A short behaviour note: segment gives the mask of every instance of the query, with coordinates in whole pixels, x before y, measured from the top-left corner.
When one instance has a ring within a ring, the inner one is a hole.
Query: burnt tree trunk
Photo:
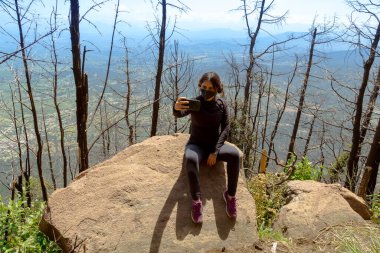
[[[160,102],[160,89],[163,69],[164,61],[164,57],[166,37],[166,20],[167,16],[166,11],[167,3],[166,5],[166,0],[162,0],[161,4],[162,6],[162,17],[160,29],[159,42],[159,51],[158,58],[157,71],[155,81],[155,89],[153,105],[152,118],[151,132],[150,136],[155,136],[157,132],[158,117]]]
[[[254,49],[256,42],[256,40],[260,30],[263,17],[265,10],[265,0],[262,0],[261,4],[260,9],[257,26],[253,34],[251,31],[248,20],[248,13],[246,0],[244,0],[244,17],[248,31],[248,36],[250,37],[249,54],[249,64],[246,70],[246,77],[244,91],[244,97],[242,109],[242,115],[240,125],[240,133],[239,138],[240,142],[244,142],[246,134],[246,127],[248,120],[248,114],[250,101],[250,97],[251,87],[253,82],[254,64],[255,64]]]
[[[45,136],[46,144],[48,153],[49,167],[52,181],[54,190],[58,189],[57,188],[55,177],[53,169],[53,164],[52,160],[51,153],[48,136],[46,122],[43,105],[43,102],[41,102],[41,111],[43,120],[43,124]]]
[[[43,176],[42,161],[42,151],[43,149],[41,137],[38,124],[38,118],[34,100],[31,82],[30,77],[29,68],[26,54],[25,49],[24,38],[22,26],[22,22],[20,14],[20,8],[19,10],[18,0],[15,0],[15,9],[17,17],[17,21],[19,32],[19,37],[20,41],[19,42],[21,49],[23,63],[25,75],[27,86],[27,91],[29,98],[33,120],[34,129],[36,137],[38,147],[36,157],[37,155],[37,167],[40,183],[42,194],[43,200],[46,201],[48,200],[48,197]]]
[[[378,45],[380,37],[380,23],[379,23],[373,40],[371,45],[370,52],[369,56],[363,67],[363,76],[362,80],[356,100],[356,104],[352,135],[352,141],[351,148],[347,164],[347,174],[345,184],[345,188],[355,189],[357,178],[356,180],[356,176],[358,169],[359,153],[361,143],[360,143],[362,115],[364,95],[367,87],[371,68],[374,62],[376,54],[376,49]]]
[[[60,146],[62,155],[63,167],[62,174],[63,172],[63,186],[66,187],[68,182],[67,181],[67,158],[65,150],[65,134],[63,126],[62,118],[57,96],[58,96],[58,59],[56,47],[55,40],[53,33],[51,33],[51,44],[52,42],[51,58],[53,65],[54,69],[53,84],[53,100],[55,109],[57,114],[59,130],[60,132]],[[56,30],[57,28],[57,0],[56,2],[56,7],[53,13],[53,17],[54,27],[52,23],[51,25],[51,30]]]
[[[308,62],[307,68],[300,95],[300,99],[294,124],[290,142],[287,155],[286,162],[290,159],[294,151],[295,142],[299,126],[301,116],[304,104],[306,91],[308,84],[311,68],[313,63],[314,49],[317,33],[317,28],[315,28],[312,35],[311,47],[310,48]]]
[[[126,45],[125,39],[124,37],[125,57],[125,62],[126,66],[125,67],[126,80],[127,90],[126,99],[125,116],[127,127],[129,130],[128,138],[128,142],[129,146],[133,145],[134,141],[134,135],[133,126],[130,122],[129,114],[130,112],[130,106],[132,93],[132,89],[130,77],[129,60],[129,54],[128,49]]]
[[[365,194],[370,195],[374,194],[375,187],[377,182],[377,177],[379,168],[380,160],[380,117],[378,123],[376,130],[370,150],[367,159],[365,166],[365,168],[362,179],[359,186],[358,195],[365,198]]]
[[[305,145],[303,155],[303,157],[306,157],[307,153],[309,149],[309,145],[311,140],[311,138],[313,131],[314,125],[316,118],[316,114],[314,114],[312,120],[310,124],[310,126],[308,134]]]
[[[86,125],[87,121],[88,113],[88,88],[87,75],[82,71],[81,66],[80,38],[79,23],[79,0],[70,0],[71,16],[70,28],[71,40],[72,55],[73,63],[72,67],[76,89],[76,107],[77,129],[77,136],[79,163],[79,172],[85,171],[89,167],[88,158],[88,154]]]

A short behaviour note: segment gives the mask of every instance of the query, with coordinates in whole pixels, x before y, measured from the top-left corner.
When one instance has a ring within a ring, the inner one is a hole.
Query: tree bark
[[[62,156],[63,164],[63,168],[62,172],[63,176],[63,187],[66,187],[68,182],[67,181],[67,158],[65,150],[65,134],[63,126],[62,118],[60,109],[57,96],[58,96],[58,59],[56,47],[55,40],[53,33],[51,33],[51,42],[52,44],[51,57],[54,69],[53,86],[53,100],[58,119],[58,123],[60,134],[60,145]],[[52,23],[51,25],[51,30],[56,30],[57,28],[57,9],[58,5],[57,0],[56,1],[55,9],[53,13],[54,26],[54,28]]]
[[[244,16],[248,32],[248,36],[250,37],[249,54],[249,64],[246,70],[246,80],[244,90],[244,97],[242,109],[242,115],[240,125],[240,133],[239,138],[240,142],[244,142],[246,134],[246,127],[248,120],[248,116],[249,104],[251,88],[253,81],[254,63],[255,65],[254,49],[256,42],[256,40],[260,30],[263,17],[265,10],[265,0],[261,1],[260,13],[259,14],[257,26],[254,33],[252,35],[248,19],[247,5],[246,0],[243,0]]]
[[[79,172],[82,172],[89,168],[88,159],[87,134],[86,130],[87,126],[86,126],[88,114],[88,82],[87,75],[82,71],[81,66],[80,38],[79,21],[79,0],[70,0],[71,16],[70,28],[71,40],[72,55],[73,63],[72,67],[76,89],[76,107],[77,129],[78,157],[79,155]]]
[[[15,0],[15,7],[17,18],[17,24],[18,24],[20,44],[25,75],[27,86],[27,90],[31,107],[32,112],[34,129],[37,141],[38,148],[37,151],[37,166],[43,200],[47,202],[48,198],[43,176],[42,161],[42,142],[38,124],[38,118],[36,109],[34,101],[33,93],[31,83],[28,63],[26,54],[25,49],[24,38],[22,26],[22,22],[20,14],[20,8],[19,10],[18,0]]]
[[[356,185],[357,180],[356,176],[358,169],[359,153],[360,147],[361,125],[362,116],[363,104],[364,97],[367,86],[371,68],[374,62],[376,54],[376,49],[378,45],[380,37],[380,23],[379,23],[374,37],[371,45],[370,52],[369,56],[363,67],[363,76],[362,80],[356,100],[355,116],[354,119],[352,135],[352,141],[351,148],[347,164],[347,174],[345,183],[345,187],[354,190]]]
[[[314,30],[312,36],[311,47],[309,53],[308,64],[307,69],[303,83],[303,87],[302,87],[300,95],[300,99],[295,120],[289,146],[287,155],[286,162],[291,158],[291,156],[294,152],[294,150],[295,142],[299,126],[301,116],[304,104],[306,91],[311,70],[312,65],[313,63],[314,49],[317,33],[317,28],[314,28]]]
[[[359,186],[358,195],[364,198],[366,194],[369,195],[373,195],[377,181],[377,177],[379,168],[380,160],[380,117],[378,123],[376,130],[370,150],[367,159],[365,166],[365,170],[363,174],[362,180]]]
[[[54,190],[58,189],[57,188],[55,177],[53,169],[53,165],[50,148],[48,136],[46,124],[46,121],[43,106],[43,102],[41,102],[41,110],[43,121],[44,130],[46,143],[48,153],[49,167],[52,181]]]
[[[306,157],[309,147],[309,145],[313,131],[315,121],[316,117],[316,114],[314,114],[312,120],[310,124],[310,126],[308,134],[305,145],[303,155],[303,157]]]
[[[160,29],[159,42],[159,50],[157,70],[155,81],[155,89],[153,105],[152,118],[151,132],[150,136],[155,136],[157,132],[158,118],[160,102],[160,89],[163,69],[164,59],[165,46],[166,38],[166,20],[167,16],[166,11],[167,3],[166,5],[166,0],[162,0],[161,4],[162,8],[162,17]]]

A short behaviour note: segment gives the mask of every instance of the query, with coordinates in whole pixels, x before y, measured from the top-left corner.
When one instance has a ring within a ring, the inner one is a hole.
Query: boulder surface
[[[48,205],[40,224],[40,229],[52,239],[57,241],[65,252],[175,252],[202,252],[214,249],[231,249],[248,247],[259,241],[256,229],[256,215],[254,201],[247,189],[241,172],[237,193],[238,203],[238,216],[236,220],[229,219],[225,212],[225,205],[222,194],[226,187],[225,163],[219,161],[215,167],[201,166],[200,175],[203,205],[203,224],[194,225],[190,217],[191,201],[186,173],[182,165],[184,147],[189,136],[185,134],[176,134],[171,136],[159,136],[150,138],[138,144],[132,145],[112,158],[89,169],[81,174],[66,188],[57,190],[50,196]]]
[[[362,225],[366,224],[365,219],[369,219],[371,215],[369,209],[364,200],[338,184],[326,184],[310,180],[304,181],[295,180],[287,183],[289,188],[287,196],[287,204],[281,208],[280,212],[274,224],[274,228],[280,231],[286,236],[296,240],[313,240],[321,234],[325,230],[336,226],[357,225]]]

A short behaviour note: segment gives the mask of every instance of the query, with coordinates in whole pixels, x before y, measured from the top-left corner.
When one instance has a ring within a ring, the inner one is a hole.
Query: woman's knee
[[[185,159],[185,164],[187,167],[192,166],[197,166],[198,162],[199,164],[199,159],[197,155],[193,152],[185,152],[184,161]]]

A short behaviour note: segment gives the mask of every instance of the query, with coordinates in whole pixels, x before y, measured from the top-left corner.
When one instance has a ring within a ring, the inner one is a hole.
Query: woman
[[[185,148],[185,164],[189,181],[191,195],[192,197],[192,206],[191,217],[194,223],[202,223],[202,207],[201,194],[199,180],[199,171],[200,163],[203,159],[207,159],[207,166],[214,166],[217,160],[221,160],[227,162],[227,167],[228,185],[227,190],[223,193],[223,197],[226,203],[226,212],[229,218],[236,218],[237,213],[236,208],[236,196],[235,198],[240,166],[239,151],[233,146],[227,143],[224,143],[228,135],[229,129],[229,121],[228,110],[226,102],[220,98],[217,98],[217,93],[223,93],[223,86],[218,75],[213,72],[206,72],[200,79],[198,85],[202,94],[195,99],[200,100],[201,105],[199,111],[189,110],[189,101],[184,97],[178,98],[174,106],[173,114],[177,117],[183,117],[189,114],[191,115],[191,131],[190,138]]]

